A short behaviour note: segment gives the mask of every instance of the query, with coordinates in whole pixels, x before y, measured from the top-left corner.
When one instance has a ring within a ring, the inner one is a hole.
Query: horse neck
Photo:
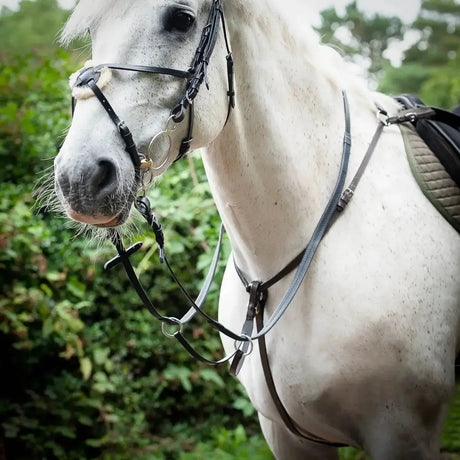
[[[237,11],[227,13],[229,29],[235,61],[237,105],[222,133],[202,156],[212,192],[222,219],[226,227],[237,264],[253,279],[266,279],[274,274],[304,248],[328,200],[336,179],[341,158],[344,124],[342,88],[317,65],[329,51],[322,51],[319,44],[309,42],[305,35],[295,36],[287,33],[290,28],[277,17],[264,10],[264,15],[252,15],[245,9],[245,17],[254,18],[248,25],[232,19],[240,17]],[[266,22],[268,17],[273,18],[273,25]]]

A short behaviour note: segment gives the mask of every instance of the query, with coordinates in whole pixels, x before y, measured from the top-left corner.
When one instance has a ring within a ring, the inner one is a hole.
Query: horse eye
[[[195,16],[189,11],[181,9],[175,9],[166,17],[165,30],[170,31],[187,32],[193,25],[195,21]]]

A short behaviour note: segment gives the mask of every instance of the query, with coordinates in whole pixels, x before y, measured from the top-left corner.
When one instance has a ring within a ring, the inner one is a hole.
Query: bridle
[[[116,127],[125,145],[125,150],[129,155],[134,167],[136,180],[139,184],[141,170],[148,170],[153,163],[146,153],[140,153],[135,143],[131,132],[127,125],[117,114],[102,91],[97,85],[103,69],[111,69],[121,71],[126,71],[166,75],[186,80],[184,93],[178,102],[171,111],[170,118],[174,123],[181,123],[185,118],[188,111],[188,121],[187,134],[182,140],[175,161],[179,160],[189,151],[193,138],[194,112],[194,101],[198,94],[203,81],[207,87],[207,71],[209,62],[214,50],[218,35],[220,23],[222,27],[227,53],[226,59],[227,63],[228,97],[228,107],[226,121],[228,121],[231,111],[235,104],[235,97],[233,71],[233,59],[228,40],[222,5],[222,0],[213,0],[209,15],[194,56],[188,69],[184,71],[176,69],[163,67],[119,64],[115,63],[109,63],[83,68],[78,75],[73,86],[77,88],[86,87],[90,88]],[[75,98],[72,96],[72,115],[75,108]]]
[[[246,317],[240,333],[233,332],[208,315],[202,308],[217,269],[225,229],[221,226],[217,246],[201,291],[196,299],[192,298],[176,276],[166,256],[162,228],[150,207],[150,202],[144,194],[136,198],[134,205],[154,231],[160,254],[160,262],[165,263],[171,275],[191,307],[181,319],[163,315],[150,300],[131,263],[130,257],[141,248],[143,242],[138,242],[126,249],[116,228],[109,229],[110,239],[119,254],[104,265],[107,270],[122,263],[131,283],[145,307],[162,325],[162,332],[168,337],[175,338],[196,360],[213,365],[221,364],[231,360],[230,373],[237,376],[245,359],[253,350],[254,341],[258,340],[262,365],[269,392],[287,428],[294,434],[315,443],[338,447],[344,445],[326,441],[299,428],[286,411],[277,393],[270,369],[264,336],[276,325],[292,302],[305,277],[321,241],[350,200],[379,139],[385,124],[380,122],[360,167],[349,187],[344,190],[351,148],[351,136],[350,115],[347,97],[343,91],[343,102],[345,119],[342,158],[336,183],[325,209],[305,249],[268,281],[248,281],[246,275],[235,265],[237,273],[249,295]],[[235,94],[233,78],[233,60],[229,45],[222,6],[222,0],[213,0],[208,19],[189,69],[185,71],[160,67],[113,64],[102,64],[81,70],[77,78],[75,86],[90,88],[114,123],[125,144],[125,150],[130,155],[139,181],[141,169],[150,167],[150,158],[139,153],[129,128],[118,116],[97,84],[102,69],[107,68],[118,70],[168,75],[186,80],[185,93],[171,111],[171,118],[176,123],[181,123],[189,112],[187,135],[182,140],[176,160],[187,154],[192,141],[194,113],[193,103],[203,82],[207,85],[207,68],[215,46],[221,23],[227,51],[228,103],[227,121],[235,104]],[[212,328],[235,341],[235,351],[221,360],[211,360],[199,353],[184,335],[184,328],[198,313]],[[264,309],[268,296],[268,289],[294,270],[294,276],[282,299],[265,325],[263,321]],[[253,333],[254,321],[258,331]]]

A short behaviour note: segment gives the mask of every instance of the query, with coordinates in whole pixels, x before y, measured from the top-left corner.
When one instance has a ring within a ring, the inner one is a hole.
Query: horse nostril
[[[95,195],[99,196],[103,195],[106,196],[113,192],[117,187],[117,173],[115,165],[109,160],[99,160],[96,165],[95,170],[91,178],[91,185],[93,188]]]
[[[66,210],[70,210],[73,214],[77,213],[81,215],[93,216],[96,215],[111,215],[113,212],[113,204],[117,199],[117,193],[120,192],[120,179],[121,175],[116,162],[109,158],[105,157],[89,161],[70,161],[56,160],[55,165],[56,193],[65,206]]]

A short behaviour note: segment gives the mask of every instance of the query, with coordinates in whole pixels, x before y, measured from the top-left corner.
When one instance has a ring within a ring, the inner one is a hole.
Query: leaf
[[[52,316],[48,316],[43,323],[42,329],[42,333],[45,338],[50,336],[53,333],[54,329],[54,320]]]
[[[110,348],[97,348],[93,353],[94,362],[97,364],[102,365],[107,359],[110,352]]]
[[[86,295],[86,286],[82,283],[78,281],[75,277],[71,277],[68,281],[67,284],[67,288],[74,296],[79,298],[83,300]]]
[[[255,409],[251,402],[246,398],[242,397],[237,397],[234,401],[232,405],[235,409],[237,409],[241,411],[245,417],[249,417],[253,415],[255,413]]]
[[[52,296],[53,298],[53,292],[47,284],[43,283],[39,285],[41,289],[45,294],[46,295],[51,298]]]
[[[61,281],[65,279],[65,275],[64,273],[49,271],[46,274],[46,279],[51,282]]]
[[[88,416],[84,415],[80,415],[78,418],[78,422],[83,425],[91,427],[93,425],[94,421],[93,419]]]
[[[80,357],[80,369],[83,376],[83,378],[86,382],[88,380],[91,374],[92,370],[92,364],[90,359],[86,357],[82,357],[81,359]]]
[[[178,366],[173,364],[169,364],[163,373],[164,377],[168,380],[179,380],[184,388],[187,392],[192,392],[192,385],[190,381],[191,371],[190,369],[184,366]]]
[[[221,388],[225,388],[225,384],[222,378],[215,370],[211,369],[205,369],[207,368],[200,370],[200,375],[203,380],[215,383],[215,384]]]

